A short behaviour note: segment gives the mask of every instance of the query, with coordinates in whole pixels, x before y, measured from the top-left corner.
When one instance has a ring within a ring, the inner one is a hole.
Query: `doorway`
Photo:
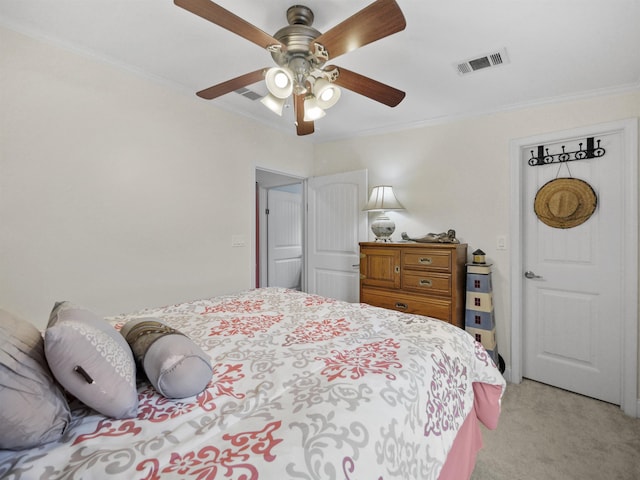
[[[637,390],[638,274],[637,119],[633,119],[511,141],[512,173],[512,230],[513,246],[511,264],[512,290],[511,380],[517,384],[525,376],[566,389],[616,403],[629,415],[638,416]],[[533,211],[534,196],[544,182],[556,177],[571,177],[585,179],[595,190],[599,203],[594,215],[578,227],[562,229],[550,227],[539,220]],[[606,156],[561,164],[529,165],[528,160],[540,145],[549,146],[549,151],[575,145],[589,137],[600,138],[607,152]]]
[[[304,266],[305,262],[303,241],[304,225],[304,216],[303,179],[272,171],[256,169],[256,240],[255,287],[276,286],[301,290],[304,288]]]
[[[368,240],[367,215],[363,210],[367,197],[367,170],[360,170],[303,179],[285,174],[256,168],[255,283],[256,287],[283,286],[293,288],[285,283],[300,278],[300,290],[349,302],[359,302],[359,242]],[[269,221],[273,230],[274,222],[270,220],[273,213],[269,204],[269,191],[274,193],[273,197],[284,198],[289,213],[283,216],[283,223],[274,229],[282,231],[277,237],[282,238],[280,253],[273,248],[277,241],[269,238]],[[294,233],[290,221],[298,217],[290,212],[296,208],[291,205],[291,191],[297,190],[299,185],[302,189],[302,205],[299,205],[302,233],[296,228]],[[285,253],[281,278],[285,284],[273,282],[269,271],[274,269],[273,262],[281,252]],[[299,256],[297,248],[292,248],[294,238],[302,237],[302,249]],[[270,214],[265,213],[269,206]]]

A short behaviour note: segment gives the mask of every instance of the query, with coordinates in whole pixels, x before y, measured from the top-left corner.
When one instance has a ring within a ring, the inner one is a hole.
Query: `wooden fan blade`
[[[314,121],[304,121],[304,101],[305,97],[303,93],[299,95],[294,95],[294,109],[296,120],[296,125],[297,135],[301,136],[310,134],[314,133]]]
[[[216,24],[266,49],[273,46],[278,46],[284,50],[286,47],[275,38],[224,8],[208,0],[174,0],[175,4],[184,9]]]
[[[311,49],[315,51],[315,44],[319,44],[325,48],[331,60],[338,56],[400,31],[406,27],[406,22],[403,14],[395,0],[377,0],[318,37],[313,41]]]
[[[252,84],[262,80],[267,69],[263,68],[243,75],[208,88],[197,92],[196,95],[202,98],[209,100],[213,99]]]
[[[397,106],[405,97],[405,92],[399,90],[377,81],[346,69],[342,67],[334,67],[338,69],[339,74],[333,82],[337,85],[357,93],[368,97],[383,104],[393,107]]]

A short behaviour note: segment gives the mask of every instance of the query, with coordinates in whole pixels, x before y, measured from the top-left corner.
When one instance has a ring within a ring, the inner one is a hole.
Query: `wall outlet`
[[[507,249],[506,242],[506,236],[502,235],[498,236],[497,235],[496,244],[496,249],[499,250],[505,250]]]

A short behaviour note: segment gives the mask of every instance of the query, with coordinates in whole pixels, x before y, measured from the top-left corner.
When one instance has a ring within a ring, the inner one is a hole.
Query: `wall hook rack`
[[[604,156],[605,152],[604,148],[600,147],[600,140],[597,140],[597,146],[595,146],[593,137],[586,138],[586,150],[582,149],[583,142],[579,143],[579,151],[566,152],[563,144],[561,153],[550,154],[547,147],[546,149],[543,144],[537,147],[537,156],[533,154],[535,150],[531,150],[531,157],[528,161],[529,166],[536,166],[580,160],[594,158],[598,158]]]

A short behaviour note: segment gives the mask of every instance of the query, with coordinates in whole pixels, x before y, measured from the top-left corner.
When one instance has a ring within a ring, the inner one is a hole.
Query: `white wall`
[[[68,299],[106,316],[153,305],[161,305],[240,290],[253,286],[251,274],[255,166],[258,160],[261,166],[305,176],[311,174],[312,145],[217,109],[213,103],[171,89],[112,66],[40,42],[0,28],[0,220],[0,307],[22,316],[43,328],[54,301]],[[247,246],[231,248],[232,234],[245,235]]]
[[[254,171],[257,166],[302,177],[368,168],[370,184],[391,183],[407,211],[391,213],[397,222],[397,237],[403,230],[414,236],[455,228],[459,238],[473,249],[482,248],[494,264],[494,289],[499,347],[508,363],[510,358],[509,250],[496,251],[496,236],[509,233],[509,140],[640,115],[640,91],[510,111],[383,135],[370,136],[313,146],[308,143],[216,109],[214,104],[173,90],[115,68],[0,28],[0,283],[0,306],[43,326],[54,301],[67,298],[105,315],[234,291],[252,286],[250,239],[253,228]],[[231,234],[246,235],[247,247],[231,248]]]
[[[510,251],[496,249],[497,236],[506,235],[509,248],[510,171],[509,142],[513,139],[640,116],[640,91],[522,109],[388,134],[356,138],[317,146],[315,152],[314,175],[367,168],[370,186],[390,183],[406,211],[388,213],[397,223],[393,239],[400,239],[400,233],[405,231],[412,237],[454,228],[460,240],[469,244],[469,253],[480,247],[493,265],[494,300],[499,351],[510,366]]]

